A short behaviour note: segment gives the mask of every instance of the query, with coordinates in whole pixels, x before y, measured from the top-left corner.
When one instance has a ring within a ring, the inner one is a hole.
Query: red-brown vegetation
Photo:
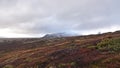
[[[120,56],[118,49],[117,50],[118,52],[112,52],[109,50],[105,50],[103,51],[98,48],[99,47],[98,45],[102,40],[109,39],[120,38],[120,32],[119,31],[112,33],[108,33],[96,35],[83,36],[69,37],[60,38],[50,39],[44,39],[40,38],[36,39],[22,39],[15,41],[16,40],[0,42],[0,68],[119,68],[120,64]]]

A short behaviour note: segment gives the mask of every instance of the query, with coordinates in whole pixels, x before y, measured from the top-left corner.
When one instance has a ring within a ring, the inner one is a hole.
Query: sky
[[[76,33],[80,35],[96,34],[100,32],[102,33],[105,32],[112,32],[118,30],[120,30],[120,0],[0,0],[0,37],[40,37],[46,34],[53,33],[59,33],[63,32],[72,33]]]

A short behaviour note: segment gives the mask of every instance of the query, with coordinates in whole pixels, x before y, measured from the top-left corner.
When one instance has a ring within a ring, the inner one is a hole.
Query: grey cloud
[[[0,0],[0,29],[10,28],[12,31],[16,33],[27,34],[42,34],[59,32],[63,32],[78,31],[86,31],[98,29],[107,28],[112,27],[110,26],[120,25],[119,23],[120,13],[119,5],[120,1],[116,0]]]

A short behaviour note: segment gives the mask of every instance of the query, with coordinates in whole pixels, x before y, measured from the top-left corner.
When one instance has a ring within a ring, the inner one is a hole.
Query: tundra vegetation
[[[119,68],[120,64],[120,33],[118,30],[117,32],[100,34],[96,35],[80,36],[69,37],[53,38],[36,38],[26,39],[28,38],[20,39],[12,39],[12,41],[6,39],[6,41],[0,42],[0,68]]]

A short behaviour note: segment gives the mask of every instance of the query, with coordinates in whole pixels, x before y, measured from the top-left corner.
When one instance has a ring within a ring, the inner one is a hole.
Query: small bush
[[[106,51],[117,52],[119,52],[120,50],[120,38],[116,38],[114,39],[106,39],[97,44],[97,49],[105,51],[104,50]]]

